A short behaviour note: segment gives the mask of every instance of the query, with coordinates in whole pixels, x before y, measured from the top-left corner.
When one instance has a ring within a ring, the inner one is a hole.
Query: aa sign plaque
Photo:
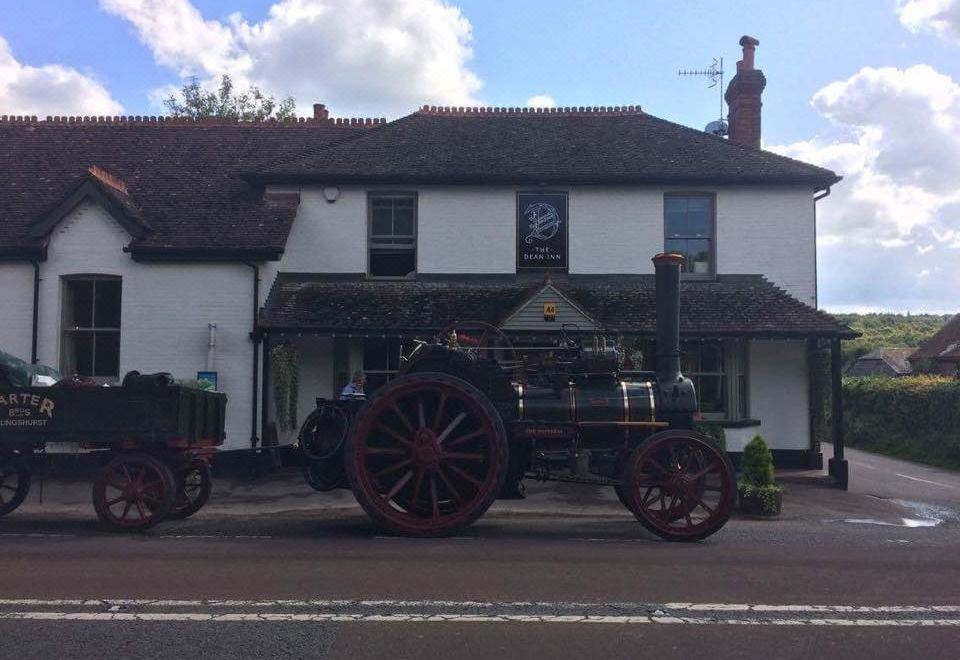
[[[548,192],[525,192],[517,194],[517,270],[559,270],[566,271],[568,267],[568,197],[566,193]]]

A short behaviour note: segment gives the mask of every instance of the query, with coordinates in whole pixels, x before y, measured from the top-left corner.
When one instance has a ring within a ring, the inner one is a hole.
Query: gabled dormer
[[[80,183],[55,206],[48,211],[34,219],[30,226],[29,235],[35,239],[46,238],[60,222],[82,203],[89,200],[101,206],[134,239],[144,238],[152,229],[143,217],[141,210],[129,194],[125,182],[97,165],[90,165]]]

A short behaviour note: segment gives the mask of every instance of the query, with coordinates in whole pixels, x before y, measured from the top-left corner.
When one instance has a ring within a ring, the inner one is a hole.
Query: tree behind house
[[[197,119],[215,117],[243,121],[255,122],[267,119],[287,119],[295,116],[295,102],[293,97],[287,97],[278,102],[273,96],[266,95],[254,85],[242,92],[236,92],[231,78],[227,75],[222,75],[218,90],[214,92],[202,88],[197,78],[193,78],[181,88],[179,94],[172,94],[163,102],[171,116]]]

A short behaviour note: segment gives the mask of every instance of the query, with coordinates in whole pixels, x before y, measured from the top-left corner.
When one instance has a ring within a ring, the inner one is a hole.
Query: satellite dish
[[[706,133],[723,137],[728,135],[728,123],[723,119],[710,122],[704,129]]]

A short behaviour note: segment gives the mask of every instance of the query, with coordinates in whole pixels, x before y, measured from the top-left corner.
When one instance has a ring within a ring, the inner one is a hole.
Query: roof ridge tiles
[[[479,116],[525,116],[534,115],[571,116],[594,116],[598,115],[611,116],[640,115],[644,114],[640,105],[615,106],[573,106],[551,107],[511,107],[489,106],[442,106],[424,105],[414,114],[423,115],[460,117]]]
[[[0,115],[0,124],[35,124],[46,123],[60,125],[76,125],[83,126],[107,124],[116,125],[200,126],[266,126],[270,127],[281,126],[328,127],[369,127],[386,124],[387,120],[383,117],[333,117],[322,119],[307,117],[296,117],[280,119],[271,118],[262,120],[250,121],[219,117],[206,117],[202,118],[138,115],[93,116],[48,115],[42,121],[35,115]]]

